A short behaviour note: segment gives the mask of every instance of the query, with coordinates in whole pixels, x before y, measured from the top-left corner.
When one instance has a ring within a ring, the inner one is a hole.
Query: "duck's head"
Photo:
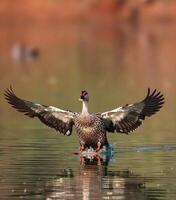
[[[88,103],[89,99],[88,92],[84,90],[83,90],[80,95],[80,96],[79,100],[82,101],[87,101]]]

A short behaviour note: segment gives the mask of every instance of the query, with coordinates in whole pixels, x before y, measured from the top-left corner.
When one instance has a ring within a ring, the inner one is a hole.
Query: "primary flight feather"
[[[99,151],[104,145],[108,145],[108,142],[106,132],[116,132],[123,133],[127,134],[133,131],[141,125],[143,120],[147,117],[150,117],[161,109],[164,103],[164,98],[163,94],[155,89],[152,93],[149,88],[145,98],[141,101],[137,103],[127,105],[106,112],[100,113],[89,113],[88,109],[88,105],[89,97],[87,91],[82,91],[80,97],[81,102],[82,101],[82,112],[73,112],[60,109],[52,106],[48,106],[24,100],[16,96],[11,86],[10,88],[5,90],[4,94],[5,98],[10,105],[14,108],[28,116],[32,118],[37,117],[39,118],[41,122],[65,135],[71,135],[73,126],[74,126],[78,134],[80,146],[82,151],[87,147],[91,147],[95,149],[95,151]]]

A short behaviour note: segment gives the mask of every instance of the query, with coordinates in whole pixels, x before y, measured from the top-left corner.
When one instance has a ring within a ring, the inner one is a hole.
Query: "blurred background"
[[[154,177],[160,179],[154,183],[149,183],[150,189],[154,188],[156,200],[161,195],[161,191],[155,191],[156,187],[162,190],[163,199],[175,199],[174,180],[176,176],[174,156],[175,151],[176,137],[176,108],[175,104],[176,94],[175,90],[176,80],[175,68],[176,64],[176,0],[82,0],[47,0],[43,1],[39,0],[1,0],[0,11],[0,93],[0,158],[1,162],[0,167],[2,172],[0,188],[2,195],[13,197],[26,196],[32,198],[31,190],[33,195],[40,195],[34,198],[43,198],[43,193],[47,180],[56,176],[58,168],[62,169],[66,166],[72,166],[74,172],[78,173],[79,163],[78,159],[74,157],[67,161],[57,155],[64,155],[66,146],[69,155],[78,149],[78,139],[75,133],[69,137],[58,135],[53,130],[46,127],[36,120],[27,119],[21,114],[12,109],[4,100],[3,93],[4,89],[12,85],[16,94],[24,99],[73,111],[80,111],[81,105],[77,100],[82,89],[88,90],[90,97],[90,111],[95,112],[101,112],[113,109],[119,106],[141,100],[146,94],[148,88],[161,90],[166,99],[164,107],[157,115],[148,120],[133,134],[129,136],[109,134],[109,140],[117,148],[121,148],[124,153],[114,157],[115,161],[110,165],[110,169],[122,171],[127,168],[144,177]],[[147,147],[152,151],[134,153],[129,159],[129,154],[122,148],[128,148],[130,152],[142,146]],[[141,195],[137,196],[135,192],[134,199],[141,199]],[[35,193],[36,181],[39,193]],[[146,193],[151,195],[151,191],[147,188]],[[79,194],[76,199],[83,199]],[[70,199],[64,196],[60,199]],[[123,200],[127,197],[122,194]],[[38,172],[34,171],[38,167]],[[113,194],[109,194],[110,199]]]

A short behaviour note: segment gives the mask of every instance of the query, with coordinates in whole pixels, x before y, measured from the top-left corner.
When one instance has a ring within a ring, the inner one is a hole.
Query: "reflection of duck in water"
[[[37,58],[39,54],[39,50],[37,48],[33,47],[29,47],[23,44],[18,43],[16,44],[12,47],[11,52],[12,58],[16,61],[29,61]]]
[[[145,186],[146,182],[151,181],[144,177],[137,175],[130,170],[108,171],[108,161],[103,160],[101,159],[95,158],[91,160],[86,158],[81,161],[79,172],[75,172],[71,169],[66,169],[59,172],[58,176],[51,180],[53,181],[47,183],[45,194],[48,199],[60,199],[64,200],[69,199],[80,199],[84,200],[95,199],[99,200],[100,199],[132,199],[139,200],[146,199],[147,194],[149,189]],[[159,189],[155,188],[157,193]],[[164,193],[161,194],[164,195]]]
[[[81,148],[81,152],[88,148],[92,147],[96,152],[100,151],[103,147],[108,145],[108,142],[106,132],[118,132],[127,134],[133,131],[141,125],[145,117],[149,117],[159,111],[162,106],[164,102],[164,98],[162,94],[155,89],[151,94],[148,88],[148,93],[144,99],[138,103],[130,104],[131,105],[126,104],[126,105],[107,112],[99,113],[89,113],[88,108],[89,97],[86,91],[81,92],[80,100],[82,101],[82,113],[77,113],[60,109],[52,106],[46,106],[41,104],[35,103],[18,98],[14,93],[11,86],[10,89],[7,89],[4,94],[7,101],[10,104],[19,111],[30,117],[37,117],[44,123],[50,127],[54,128],[61,133],[65,135],[71,135],[73,126],[74,125],[79,136],[79,141]]]

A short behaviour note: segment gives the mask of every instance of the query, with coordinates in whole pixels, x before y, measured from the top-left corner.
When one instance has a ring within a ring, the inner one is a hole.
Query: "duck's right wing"
[[[53,128],[61,133],[68,135],[71,135],[73,126],[74,124],[73,119],[75,115],[75,113],[68,111],[63,110],[52,106],[47,106],[40,104],[35,103],[21,99],[22,98],[17,97],[13,91],[12,87],[9,88],[11,89],[6,89],[4,93],[5,98],[9,104],[11,104],[12,107],[16,109],[20,112],[22,112],[26,115],[32,118],[37,117],[39,118],[41,122],[52,128]]]
[[[137,103],[132,104],[123,106],[107,112],[101,113],[101,117],[103,118],[105,124],[105,128],[107,131],[112,132],[116,131],[121,133],[125,133],[127,134],[133,131],[141,125],[143,120],[147,117],[150,117],[161,109],[164,103],[164,98],[163,94],[162,94],[155,89],[155,90],[151,93],[149,88],[146,97],[141,101]]]

